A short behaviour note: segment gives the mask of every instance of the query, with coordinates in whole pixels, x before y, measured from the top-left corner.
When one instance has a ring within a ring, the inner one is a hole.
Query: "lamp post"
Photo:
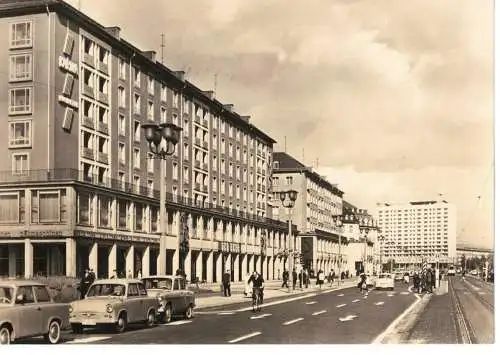
[[[167,157],[171,156],[175,151],[175,148],[179,140],[181,128],[171,123],[162,123],[160,124],[150,123],[140,125],[144,129],[146,141],[148,142],[149,149],[155,159],[161,159],[160,176],[160,238],[159,265],[156,273],[161,275],[166,274],[166,232],[167,228],[166,191],[165,181],[166,177],[166,163]],[[161,147],[164,139],[166,143],[166,148]]]
[[[293,259],[294,251],[292,245],[292,210],[296,201],[298,193],[296,190],[291,189],[286,191],[281,191],[279,194],[283,207],[288,208],[288,237],[289,241],[288,256],[287,256],[289,276],[290,277],[292,276],[293,262],[292,257]],[[288,286],[289,293],[292,291],[289,284]]]
[[[334,216],[334,221],[336,229],[338,229],[338,255],[337,259],[338,269],[338,287],[340,287],[341,277],[341,240],[342,242],[341,229],[343,224],[341,215],[336,215],[338,216]]]
[[[383,243],[385,239],[386,238],[382,235],[379,235],[377,238],[378,241],[380,242],[379,247],[379,259],[380,267],[379,274],[382,273],[383,269],[383,263],[382,255]]]

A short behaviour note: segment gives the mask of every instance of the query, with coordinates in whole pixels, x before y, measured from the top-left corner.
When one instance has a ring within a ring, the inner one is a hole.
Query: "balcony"
[[[201,191],[201,184],[199,183],[195,183],[195,190],[200,191]]]
[[[203,142],[203,148],[207,150],[208,150],[208,142],[204,141]]]
[[[200,169],[201,163],[200,161],[195,161],[195,167],[199,169]]]
[[[201,124],[201,117],[198,115],[195,116],[195,121],[197,124]]]
[[[203,163],[203,170],[208,171],[208,164],[207,163]]]
[[[94,88],[84,83],[83,85],[82,92],[83,94],[92,98],[94,98]]]
[[[205,185],[203,187],[203,192],[207,194],[208,194],[208,187],[209,186]]]
[[[201,139],[199,138],[195,138],[195,143],[196,145],[201,147]]]
[[[97,127],[97,129],[98,131],[107,135],[109,134],[109,127],[107,123],[100,121],[99,120]]]
[[[202,121],[202,125],[207,128],[208,128],[208,120],[204,119]]]
[[[106,153],[102,152],[98,152],[97,157],[97,161],[102,163],[104,164],[108,164],[109,162],[109,155]]]
[[[84,147],[82,149],[81,155],[82,153],[82,157],[87,159],[94,160],[95,158],[94,150],[92,148]]]
[[[98,101],[99,101],[107,105],[108,103],[109,105],[108,95],[104,93],[99,91],[98,94],[98,99],[97,97]]]
[[[97,69],[101,72],[107,75],[108,75],[109,71],[109,69],[108,64],[104,63],[100,61],[98,61],[97,64]]]
[[[92,117],[84,116],[83,115],[82,121],[82,125],[85,127],[89,128],[94,129],[94,119]]]
[[[83,58],[83,62],[88,65],[92,67],[96,66],[95,65],[95,60],[94,56],[88,53],[84,53]]]

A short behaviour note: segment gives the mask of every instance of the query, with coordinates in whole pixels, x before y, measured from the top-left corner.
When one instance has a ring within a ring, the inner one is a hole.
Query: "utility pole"
[[[161,37],[161,63],[164,64],[164,51],[165,45],[164,38],[165,40],[165,36],[162,32]]]
[[[214,75],[214,99],[216,96],[217,88],[218,80],[217,82],[218,77],[216,72]]]

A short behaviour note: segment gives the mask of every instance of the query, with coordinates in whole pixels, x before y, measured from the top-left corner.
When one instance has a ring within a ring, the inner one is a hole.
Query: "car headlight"
[[[72,313],[73,312],[73,308],[70,304],[68,311],[69,309],[69,313]]]
[[[106,311],[107,313],[111,313],[113,312],[113,308],[112,305],[108,304],[106,307]]]

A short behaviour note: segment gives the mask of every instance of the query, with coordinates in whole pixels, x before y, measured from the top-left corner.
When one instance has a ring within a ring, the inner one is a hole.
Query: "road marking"
[[[273,315],[271,314],[261,314],[263,315],[253,316],[249,318],[253,320],[255,319],[259,319],[267,317]]]
[[[322,310],[320,311],[319,311],[312,313],[313,316],[322,314],[327,312],[326,310]]]
[[[164,323],[161,325],[168,326],[173,326],[185,324],[192,323],[192,320],[179,320],[181,321],[177,321],[169,323]]]
[[[357,315],[349,315],[343,318],[340,318],[338,319],[342,322],[350,321],[358,317]]]
[[[363,297],[363,299],[367,299],[369,297],[367,295]]]
[[[356,303],[360,301],[357,299],[356,299],[352,301],[352,303]]]
[[[480,295],[484,295],[487,293],[485,292],[482,291],[478,292]]]
[[[394,294],[388,294],[388,297],[394,297]]]
[[[379,306],[384,304],[385,303],[381,301],[382,302],[373,303],[378,306]]]
[[[336,306],[336,308],[340,308],[346,306],[346,304],[340,304]]]
[[[402,292],[399,294],[403,295],[407,295],[410,293],[408,292]]]
[[[470,295],[471,293],[468,291],[467,291],[462,292],[466,295]]]
[[[234,312],[221,312],[217,313],[217,315],[232,315],[236,313]]]
[[[305,303],[307,305],[317,304],[316,303],[318,302],[316,301],[310,301]]]
[[[338,294],[337,296],[339,297],[344,296],[343,292],[342,294]]]
[[[63,344],[81,344],[95,342],[109,339],[112,337],[108,336],[93,336],[91,337],[75,339],[71,341],[66,342]]]
[[[293,324],[298,322],[304,319],[305,318],[300,317],[302,318],[297,318],[293,320],[288,321],[283,323],[282,325],[286,325],[285,326]]]
[[[249,338],[254,337],[263,333],[259,332],[254,332],[232,340],[228,341],[228,343],[235,343]]]
[[[303,295],[303,296],[286,299],[267,303],[262,304],[260,308],[268,307],[274,305],[286,303],[316,296],[318,294],[316,293],[310,293],[312,294]],[[236,310],[235,312],[244,312],[249,310],[253,310],[253,307],[247,307]]]

